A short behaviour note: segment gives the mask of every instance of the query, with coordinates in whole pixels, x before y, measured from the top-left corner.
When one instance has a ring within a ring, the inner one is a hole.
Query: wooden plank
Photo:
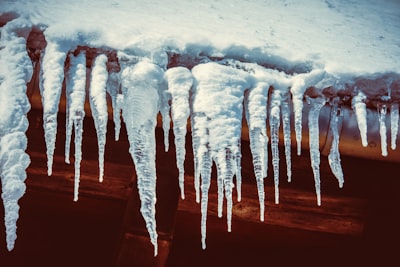
[[[321,207],[317,207],[315,194],[311,192],[293,189],[285,187],[280,187],[280,204],[276,205],[273,200],[273,188],[266,187],[265,218],[264,224],[278,225],[286,227],[315,231],[339,234],[360,235],[364,230],[364,225],[367,203],[362,199],[339,196],[323,195],[323,202]],[[256,185],[252,184],[242,184],[242,202],[234,201],[232,218],[235,220],[242,220],[261,223],[259,219],[259,204]],[[178,211],[194,213],[200,213],[200,205],[195,203],[195,191],[190,189],[193,188],[193,177],[186,177],[186,200],[179,200]],[[217,194],[215,180],[210,188],[208,206],[208,216],[217,216]],[[234,231],[235,225],[233,222],[232,229]]]
[[[79,194],[90,196],[103,197],[117,199],[126,200],[132,186],[131,177],[134,171],[134,166],[105,162],[105,173],[104,180],[101,184],[98,179],[98,162],[93,160],[84,160],[81,164],[81,173],[79,190]],[[47,160],[46,155],[42,153],[30,151],[29,154],[31,158],[31,165],[27,170],[28,178],[26,181],[28,188],[42,189],[61,192],[67,192],[71,194],[71,199],[73,198],[74,180],[74,167],[73,162],[69,165],[64,162],[64,157],[57,155],[54,158],[53,172],[52,176],[48,177],[46,164]]]

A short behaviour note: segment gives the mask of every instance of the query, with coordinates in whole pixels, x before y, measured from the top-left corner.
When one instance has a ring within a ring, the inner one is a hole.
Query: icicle
[[[339,150],[339,139],[338,124],[340,116],[342,116],[341,111],[341,109],[339,108],[337,103],[334,103],[331,110],[330,129],[331,133],[332,131],[333,139],[332,144],[328,157],[329,164],[333,174],[334,174],[338,181],[340,189],[341,188],[343,187],[344,180],[343,171],[342,171],[340,155]]]
[[[163,81],[163,72],[157,65],[144,61],[134,65],[126,64],[122,70],[121,81],[124,96],[123,113],[123,118],[126,125],[130,146],[129,150],[134,162],[136,171],[139,194],[141,201],[141,212],[146,224],[149,234],[151,242],[154,246],[154,255],[158,253],[156,224],[155,215],[156,191],[155,142],[155,129],[157,122],[157,118],[159,98],[159,88]]]
[[[202,250],[206,249],[206,223],[207,219],[208,197],[208,193],[210,185],[211,179],[211,171],[212,161],[210,155],[208,151],[201,151],[202,155],[199,159],[199,166],[201,166],[201,171],[200,169],[201,175],[201,234]]]
[[[272,158],[272,162],[274,173],[275,197],[275,203],[278,204],[279,202],[279,151],[278,147],[279,139],[280,115],[280,107],[282,99],[281,91],[275,88],[272,92],[270,106],[270,113],[269,118],[270,126],[271,144]]]
[[[366,106],[365,102],[366,98],[365,94],[363,92],[359,91],[357,95],[353,97],[352,102],[352,107],[356,115],[356,117],[360,133],[362,144],[365,148],[368,144],[367,137],[367,115]]]
[[[4,209],[4,219],[6,235],[7,248],[10,252],[14,247],[17,236],[16,232],[17,228],[17,221],[19,217],[19,208],[18,201],[25,194],[26,187],[24,182],[27,176],[26,169],[30,163],[30,159],[28,155],[25,151],[27,146],[27,139],[25,134],[29,123],[26,116],[30,108],[30,104],[26,94],[26,83],[31,79],[33,70],[31,61],[27,53],[26,44],[26,39],[31,29],[30,23],[17,19],[8,23],[0,29],[0,105],[0,173],[3,205]],[[19,28],[22,24],[24,28]]]
[[[391,130],[391,149],[394,150],[396,149],[396,143],[398,131],[399,115],[399,106],[397,103],[393,103],[390,108],[390,112]]]
[[[315,187],[317,198],[317,205],[319,206],[321,205],[320,182],[320,162],[319,139],[319,115],[320,109],[325,105],[326,101],[323,97],[315,98],[311,98],[307,96],[307,99],[311,106],[308,117],[309,137],[310,156],[311,160],[311,164],[313,171],[315,183]]]
[[[40,90],[42,99],[43,111],[43,126],[45,135],[45,139],[47,151],[47,157],[48,175],[50,176],[52,173],[53,158],[55,147],[57,128],[57,116],[63,80],[64,80],[64,62],[66,58],[67,50],[62,48],[58,43],[47,40],[47,45],[44,53],[41,59],[41,65],[42,67],[40,77]]]
[[[260,220],[264,222],[264,203],[265,199],[264,184],[264,179],[267,175],[268,161],[268,144],[269,140],[266,131],[267,107],[269,84],[260,81],[256,86],[246,91],[245,99],[244,104],[245,102],[246,117],[249,130],[250,147],[253,160],[253,166],[257,184],[257,188],[260,208]]]
[[[227,221],[228,231],[231,231],[232,202],[233,176],[238,177],[238,164],[240,167],[240,143],[241,131],[243,94],[245,89],[250,87],[250,76],[245,72],[229,67],[219,65],[215,63],[198,64],[192,69],[192,73],[197,82],[195,88],[193,88],[192,103],[193,141],[193,149],[197,163],[196,172],[200,172],[202,181],[201,182],[202,198],[201,196],[202,216],[202,238],[203,248],[205,248],[205,232],[207,197],[209,182],[208,172],[211,167],[210,158],[215,161],[218,173],[217,181],[218,187],[218,215],[222,216],[222,210],[224,191],[227,202]]]
[[[113,117],[115,133],[115,141],[118,141],[119,139],[121,124],[121,118],[120,120],[121,115],[123,99],[123,95],[121,90],[120,73],[114,72],[109,72],[109,74],[107,82],[107,88],[106,86],[107,91],[111,97],[111,101],[113,110]]]
[[[171,121],[170,114],[170,106],[171,96],[169,92],[166,90],[168,89],[166,85],[164,83],[161,87],[160,85],[159,93],[160,97],[159,102],[159,106],[160,112],[162,119],[162,125],[164,137],[164,144],[165,152],[168,152],[169,148],[169,133]]]
[[[187,130],[187,121],[190,114],[189,95],[193,82],[193,78],[191,72],[187,68],[181,67],[169,68],[165,73],[165,77],[168,83],[168,91],[170,92],[172,99],[172,105],[171,107],[172,111],[173,129],[175,138],[176,156],[176,162],[179,172],[179,185],[181,193],[181,198],[185,199],[184,188],[184,162],[186,153],[185,146],[185,138]]]
[[[386,119],[387,107],[385,104],[381,104],[378,108],[379,116],[380,131],[381,143],[381,152],[382,156],[386,156],[388,155],[387,146],[387,138]]]
[[[104,174],[104,156],[106,140],[107,125],[108,119],[108,114],[106,96],[106,89],[108,74],[107,68],[107,64],[108,58],[102,54],[97,57],[94,62],[92,69],[90,85],[89,96],[90,104],[92,115],[95,125],[98,140],[98,144],[99,176],[99,181],[102,182]]]
[[[302,126],[302,120],[303,102],[304,94],[307,88],[316,84],[322,80],[326,71],[317,69],[310,72],[311,73],[301,74],[293,77],[293,83],[290,90],[292,94],[293,98],[292,100],[293,104],[295,131],[297,146],[297,155],[301,155]]]
[[[282,118],[283,129],[284,141],[285,155],[287,170],[287,174],[288,182],[291,182],[292,171],[291,170],[291,136],[290,115],[291,114],[290,107],[290,95],[288,91],[285,95],[284,93],[283,99],[281,104]]]
[[[85,114],[84,107],[86,91],[86,54],[82,51],[76,56],[70,53],[69,60],[69,69],[66,78],[66,96],[67,100],[66,123],[65,162],[69,164],[69,157],[72,129],[75,129],[74,137],[75,151],[75,167],[74,190],[74,201],[78,201],[78,196],[80,177],[80,164],[82,157],[82,152],[81,147],[82,143],[83,123]]]

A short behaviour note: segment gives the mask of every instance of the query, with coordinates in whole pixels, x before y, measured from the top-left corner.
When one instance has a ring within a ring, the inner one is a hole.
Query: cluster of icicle
[[[74,202],[78,200],[83,122],[85,115],[84,105],[87,91],[98,138],[99,164],[99,182],[104,178],[104,154],[108,116],[106,94],[111,96],[115,129],[115,141],[120,137],[121,115],[126,126],[130,147],[129,151],[135,164],[142,214],[157,256],[157,236],[155,216],[156,190],[155,150],[155,130],[158,112],[162,114],[163,122],[165,151],[169,149],[168,138],[171,115],[176,149],[176,161],[179,172],[179,184],[182,198],[184,198],[184,175],[185,139],[188,119],[190,118],[194,158],[194,182],[197,202],[201,204],[201,222],[202,248],[206,247],[206,228],[208,193],[210,186],[212,164],[216,164],[218,193],[218,216],[222,218],[224,198],[226,199],[228,231],[231,231],[233,191],[236,186],[237,200],[241,201],[241,148],[242,116],[246,118],[249,130],[249,137],[260,207],[260,220],[264,221],[264,180],[268,172],[268,146],[270,141],[275,190],[275,203],[279,203],[279,133],[281,121],[283,129],[287,179],[291,182],[291,129],[290,114],[293,107],[296,140],[299,156],[301,151],[302,115],[306,88],[314,87],[319,92],[328,87],[335,88],[337,81],[334,76],[323,70],[314,70],[309,73],[291,75],[254,64],[228,60],[198,64],[191,70],[184,67],[166,68],[166,54],[162,52],[149,59],[118,52],[119,68],[109,68],[110,62],[105,54],[99,53],[94,59],[92,65],[88,70],[85,50],[76,49],[77,44],[61,42],[47,38],[47,46],[41,57],[40,89],[43,107],[43,123],[48,161],[48,175],[51,175],[57,130],[57,115],[64,79],[67,99],[66,125],[65,162],[70,163],[70,147],[72,132],[74,128],[75,168]],[[29,164],[29,158],[25,152],[26,144],[25,132],[28,126],[26,116],[29,106],[25,91],[32,72],[32,65],[26,53],[25,39],[7,30],[11,23],[2,29],[1,41],[4,48],[0,52],[2,65],[13,70],[9,76],[1,76],[0,99],[2,105],[11,104],[7,114],[0,116],[0,171],[2,182],[8,249],[13,249],[18,211],[18,200],[24,193],[25,170]],[[326,99],[321,92],[314,97],[305,96],[310,108],[308,118],[311,164],[314,175],[317,205],[321,205],[319,166],[320,162],[318,121],[320,109],[328,103],[332,106],[330,128],[333,135],[332,146],[328,157],[330,166],[341,187],[343,186],[343,173],[340,163],[338,122],[341,116],[339,99]],[[363,145],[367,145],[366,109],[365,96],[360,90],[353,98],[352,106],[356,114]],[[393,129],[397,129],[398,117],[398,105],[394,104],[390,108]],[[384,121],[387,106],[380,108],[380,121]],[[392,149],[396,143],[397,132],[392,130]],[[386,133],[385,124],[381,122],[381,132]],[[382,140],[382,148],[385,149],[386,139]],[[266,134],[269,125],[270,137]]]

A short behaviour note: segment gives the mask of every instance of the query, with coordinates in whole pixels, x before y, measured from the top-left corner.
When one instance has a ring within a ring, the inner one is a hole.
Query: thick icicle
[[[95,125],[98,141],[98,149],[99,171],[99,181],[102,182],[104,174],[104,156],[106,140],[107,125],[108,119],[108,114],[106,96],[106,88],[108,76],[107,65],[108,58],[103,54],[97,57],[94,62],[92,69],[91,77],[89,94],[89,98],[92,115]]]
[[[283,99],[281,105],[282,118],[283,130],[284,143],[285,153],[286,164],[287,170],[287,174],[288,182],[291,182],[292,171],[291,170],[291,136],[290,115],[291,114],[290,107],[290,94],[288,91],[287,93],[283,95]]]
[[[297,146],[297,155],[301,155],[302,126],[302,120],[303,102],[304,94],[307,88],[316,84],[322,80],[325,74],[324,70],[317,69],[310,72],[311,73],[301,74],[293,77],[293,83],[290,90],[292,94],[293,98],[292,100],[293,104],[294,118],[295,130]]]
[[[320,206],[321,204],[320,181],[320,162],[319,139],[319,116],[320,110],[327,101],[322,97],[314,98],[306,97],[311,106],[308,117],[309,137],[309,143],[311,163],[312,168],[314,176],[316,194],[317,196],[317,205]]]
[[[71,140],[72,130],[74,127],[75,159],[74,196],[74,201],[78,200],[80,176],[80,165],[82,157],[82,152],[81,147],[82,143],[83,123],[85,114],[84,107],[86,92],[86,53],[82,51],[76,57],[71,53],[69,57],[69,69],[66,76],[66,96],[67,100],[66,121],[66,131],[65,154],[65,159],[66,163],[69,163],[70,144]]]
[[[190,107],[189,102],[190,92],[193,82],[193,78],[191,72],[187,68],[181,67],[169,68],[165,73],[165,78],[168,83],[168,91],[170,92],[172,99],[172,104],[171,109],[173,124],[173,129],[175,138],[176,156],[176,161],[179,172],[179,185],[181,193],[181,198],[185,199],[184,188],[184,162],[186,153],[185,146],[185,138],[187,130],[187,121],[190,114]]]
[[[338,125],[341,114],[341,110],[337,103],[334,103],[331,110],[330,129],[331,132],[333,136],[332,144],[328,157],[329,164],[333,174],[334,174],[338,181],[340,189],[341,188],[343,187],[344,179],[343,171],[342,171],[340,155],[339,150],[339,138]]]
[[[192,73],[197,82],[196,86],[193,90],[192,122],[194,123],[193,140],[195,157],[198,164],[197,171],[201,170],[202,208],[202,233],[203,249],[205,246],[205,231],[206,215],[207,197],[209,182],[203,179],[209,179],[208,172],[211,167],[210,158],[215,161],[218,173],[217,181],[218,185],[218,215],[222,216],[223,197],[224,192],[227,200],[227,219],[228,231],[231,231],[232,202],[233,180],[233,176],[239,177],[237,165],[241,163],[237,160],[241,157],[240,146],[243,95],[245,90],[250,87],[250,76],[246,73],[240,70],[214,63],[198,64],[192,69]],[[202,173],[204,168],[206,174]]]
[[[366,96],[363,92],[359,91],[358,94],[353,97],[352,102],[352,107],[355,113],[360,133],[362,144],[365,148],[368,144],[367,137],[367,113],[365,101],[366,100]]]
[[[265,199],[264,184],[264,179],[267,175],[268,161],[268,144],[269,140],[266,131],[267,107],[269,84],[262,82],[258,82],[254,87],[246,91],[245,99],[244,104],[245,102],[246,117],[249,130],[250,147],[253,160],[253,166],[257,184],[257,188],[260,208],[260,220],[264,222],[264,203]]]
[[[379,120],[380,128],[379,126],[380,131],[381,143],[381,152],[382,156],[386,156],[388,155],[387,146],[387,135],[386,120],[387,106],[384,104],[383,104],[378,107],[379,116]]]
[[[271,147],[272,157],[272,162],[274,174],[275,196],[275,203],[278,204],[279,202],[279,151],[278,147],[279,139],[280,115],[280,107],[282,99],[281,93],[283,93],[278,89],[274,89],[271,95],[269,120],[270,124]]]
[[[52,173],[53,158],[55,147],[57,128],[57,117],[58,109],[61,93],[62,85],[64,78],[64,64],[68,50],[64,48],[59,44],[48,39],[47,40],[47,46],[41,60],[40,90],[42,99],[43,111],[43,125],[47,152],[47,157],[48,175],[50,176]]]
[[[155,142],[155,129],[157,122],[157,118],[159,98],[159,88],[162,84],[163,80],[163,71],[156,65],[146,61],[142,61],[134,65],[127,63],[122,70],[121,81],[124,96],[123,111],[123,118],[126,125],[130,146],[129,150],[134,162],[137,176],[137,182],[141,204],[141,212],[146,224],[149,234],[151,242],[154,246],[154,255],[158,253],[156,224],[155,215],[156,191]]]
[[[396,149],[396,144],[398,131],[399,117],[399,106],[397,103],[393,103],[390,108],[390,112],[391,130],[391,149],[394,150]]]
[[[32,63],[27,53],[26,44],[26,39],[31,29],[30,23],[17,19],[7,24],[1,29],[0,38],[0,114],[0,173],[3,205],[4,209],[4,219],[6,235],[7,248],[10,252],[14,247],[17,236],[16,232],[17,228],[17,221],[19,217],[19,208],[18,201],[25,194],[26,187],[24,182],[27,176],[26,169],[30,163],[30,159],[28,155],[25,151],[27,146],[27,139],[25,133],[29,125],[26,115],[30,108],[30,104],[26,94],[26,83],[30,81],[32,74]],[[24,24],[23,28],[19,27]]]

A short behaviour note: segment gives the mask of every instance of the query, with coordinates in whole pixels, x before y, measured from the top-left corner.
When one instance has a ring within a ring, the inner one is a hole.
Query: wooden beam
[[[341,196],[333,196],[324,194],[322,206],[317,207],[315,193],[309,191],[305,191],[283,187],[280,188],[280,204],[274,204],[273,197],[273,188],[266,187],[265,218],[265,224],[278,225],[285,227],[338,234],[359,235],[364,231],[364,224],[367,204],[365,200]],[[245,184],[242,185],[242,202],[234,201],[232,218],[235,220],[242,220],[261,223],[259,219],[259,204],[257,192],[255,184]],[[186,200],[179,200],[178,211],[194,213],[200,213],[200,205],[195,203],[195,191],[190,189],[193,188],[193,177],[186,177]],[[210,187],[208,206],[208,216],[217,216],[217,198],[216,181]],[[232,230],[234,233],[235,225],[233,222]]]

